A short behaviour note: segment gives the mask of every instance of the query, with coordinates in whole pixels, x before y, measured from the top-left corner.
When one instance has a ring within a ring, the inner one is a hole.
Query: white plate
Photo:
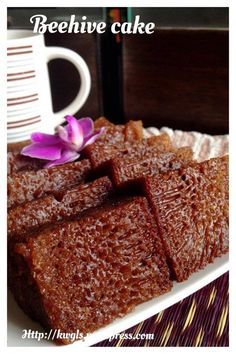
[[[156,314],[161,311],[169,307],[205,286],[229,270],[229,264],[228,255],[216,259],[214,263],[209,265],[204,269],[194,274],[186,281],[182,283],[175,283],[171,292],[146,302],[136,307],[135,310],[121,319],[117,320],[103,328],[86,337],[85,341],[77,341],[72,344],[76,347],[87,346],[92,345],[110,337],[115,334],[123,331]],[[15,302],[11,294],[9,294],[8,299],[8,346],[14,347],[47,346],[55,346],[55,344],[50,341],[44,340],[38,341],[35,339],[21,339],[23,329],[29,329],[41,332],[45,331],[36,323],[30,320],[22,311]]]

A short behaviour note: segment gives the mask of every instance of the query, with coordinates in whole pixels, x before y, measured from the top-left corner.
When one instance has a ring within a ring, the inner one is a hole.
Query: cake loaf
[[[157,221],[160,233],[169,262],[171,264],[177,281],[182,281],[187,279],[189,275],[203,267],[214,260],[214,258],[228,252],[228,156],[211,159],[198,164],[196,163],[180,169],[176,171],[171,171],[156,177],[147,177],[145,180],[145,189],[146,195],[151,205]]]
[[[138,181],[145,176],[154,176],[167,171],[171,170],[175,170],[189,163],[192,159],[192,149],[189,147],[184,147],[167,152],[161,152],[158,148],[158,144],[156,149],[154,146],[148,149],[141,150],[142,153],[140,153],[138,148],[137,151],[127,155],[123,157],[117,157],[113,158],[110,162],[110,167],[112,179],[115,186],[121,188],[126,186],[127,184],[140,182]]]
[[[90,183],[80,185],[74,188],[64,191],[57,195],[56,199],[54,195],[49,195],[23,204],[9,210],[8,215],[8,239],[10,240],[14,239],[14,242],[23,240],[28,233],[33,231],[40,227],[54,224],[59,221],[72,218],[91,208],[99,206],[111,198],[113,191],[112,184],[108,177],[102,177]]]
[[[130,200],[123,201],[98,208],[84,216],[77,221],[60,223],[60,226],[49,228],[27,238],[26,242],[15,244],[14,249],[15,254],[9,260],[9,284],[18,303],[30,317],[40,322],[46,330],[55,329],[60,330],[65,333],[74,333],[78,330],[82,333],[87,334],[130,312],[136,305],[170,290],[172,285],[169,276],[169,272],[164,253],[145,197],[137,197]],[[70,340],[62,340],[66,345]]]
[[[56,195],[60,190],[72,187],[86,180],[91,170],[91,166],[89,160],[80,161],[52,167],[47,169],[42,169],[35,171],[28,171],[8,176],[8,208],[11,208],[23,203],[42,197],[48,194]]]

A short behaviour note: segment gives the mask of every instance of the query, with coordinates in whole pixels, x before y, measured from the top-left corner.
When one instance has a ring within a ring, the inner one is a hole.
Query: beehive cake
[[[94,146],[98,145],[102,146],[105,144],[115,144],[119,142],[120,143],[126,141],[132,141],[139,140],[143,138],[143,129],[142,122],[140,121],[130,121],[128,122],[124,125],[115,125],[111,123],[109,125],[109,121],[105,120],[105,122],[103,117],[97,124],[94,125],[100,127],[103,123],[104,122],[105,124],[105,134],[102,134],[94,144],[91,144]],[[84,151],[87,153],[90,149],[91,145],[87,146]]]
[[[167,152],[162,152],[158,149],[153,148],[145,150],[142,155],[138,156],[138,153],[131,153],[124,157],[116,157],[110,161],[110,166],[112,178],[115,186],[121,188],[132,183],[136,183],[145,176],[154,176],[160,173],[165,172],[169,170],[175,170],[189,163],[192,159],[192,149],[189,147],[184,147],[178,149]]]
[[[9,267],[9,283],[16,299],[25,312],[34,319],[39,321],[46,329],[59,329],[65,333],[74,333],[78,330],[83,333],[88,333],[107,324],[131,311],[137,304],[164,293],[170,290],[172,285],[169,277],[169,273],[162,247],[146,199],[142,197],[132,199],[102,207],[95,210],[77,221],[63,223],[59,226],[46,229],[28,238],[25,243],[15,243],[15,255],[10,258]]]
[[[228,157],[216,158],[199,164],[193,160],[191,147],[174,148],[167,133],[143,139],[142,121],[131,121],[123,125],[115,125],[102,116],[94,122],[95,130],[105,126],[105,133],[100,136],[97,141],[83,150],[79,161],[42,170],[42,161],[17,155],[9,155],[8,200],[8,275],[10,287],[18,303],[29,316],[43,325],[46,330],[59,329],[64,333],[74,333],[78,330],[85,334],[93,331],[128,313],[138,304],[171,290],[172,278],[181,281],[228,251]],[[69,340],[61,340],[66,345]]]
[[[90,145],[85,148],[83,153],[85,157],[89,159],[94,170],[103,168],[103,163],[107,160],[106,155],[107,154],[111,155],[111,151],[114,153],[118,147],[125,142],[132,142],[139,141],[143,139],[143,129],[141,121],[130,121],[124,125],[106,126],[105,134],[101,135],[101,136],[94,144]],[[106,151],[104,154],[103,149],[106,146]]]
[[[72,218],[93,207],[97,207],[105,202],[112,197],[113,191],[112,183],[108,177],[102,177],[92,182],[80,185],[71,189],[61,192],[56,199],[54,195],[49,195],[23,204],[9,210],[8,215],[8,238],[20,241],[24,240],[28,233],[40,227],[54,224],[59,221]]]
[[[220,256],[228,251],[228,156],[224,157],[211,159],[198,164],[196,163],[180,169],[176,171],[171,171],[156,177],[147,177],[145,180],[145,192],[156,218],[168,260],[172,266],[176,280],[181,281],[187,279],[189,275],[203,267],[208,263],[213,261],[216,256]]]
[[[169,151],[173,150],[170,138],[167,134],[160,134],[162,135],[152,137],[145,139],[133,141],[128,141],[122,142],[115,144],[95,144],[88,149],[87,153],[87,157],[90,161],[93,169],[101,171],[104,173],[108,172],[109,174],[110,161],[112,158],[119,157],[126,163],[127,156],[132,156],[137,161],[144,156],[151,153],[163,151]]]
[[[57,194],[61,189],[69,188],[84,181],[88,176],[91,170],[91,166],[89,160],[80,161],[52,167],[48,169],[42,169],[35,171],[28,171],[8,176],[8,208],[11,208],[23,203],[42,197],[48,194]]]
[[[45,163],[45,161],[21,155],[19,152],[8,152],[7,157],[7,174],[10,175],[20,172],[26,171],[35,170],[35,171],[41,168],[42,168]]]
[[[95,129],[98,129],[104,127],[113,127],[116,125],[114,124],[104,117],[101,117],[99,118],[94,121],[94,125]]]

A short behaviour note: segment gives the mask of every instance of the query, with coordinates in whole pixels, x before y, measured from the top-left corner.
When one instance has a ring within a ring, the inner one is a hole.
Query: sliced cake
[[[143,129],[141,121],[130,121],[124,125],[107,126],[105,132],[95,143],[88,146],[84,149],[83,153],[90,161],[93,169],[101,169],[105,166],[103,164],[113,156],[116,151],[126,142],[131,142],[140,141],[143,137]]]
[[[108,177],[102,177],[90,183],[84,184],[80,184],[79,186],[63,191],[55,197],[54,195],[49,195],[23,204],[9,210],[8,215],[8,238],[20,241],[24,240],[25,236],[29,233],[40,227],[54,224],[59,221],[72,218],[91,208],[99,206],[108,200],[113,193],[113,189],[112,184]]]
[[[121,188],[131,184],[138,183],[145,176],[154,176],[167,171],[171,170],[175,170],[189,163],[192,159],[192,149],[189,147],[184,147],[167,152],[160,151],[157,144],[157,147],[153,147],[146,149],[138,149],[134,152],[126,155],[122,157],[116,157],[111,160],[110,163],[111,176],[115,186]]]
[[[27,314],[39,322],[47,329],[57,329],[67,333],[74,333],[78,330],[85,334],[89,333],[132,311],[136,305],[170,290],[172,285],[169,276],[169,272],[164,254],[146,198],[139,197],[98,208],[76,221],[63,223],[58,226],[46,229],[28,238],[25,243],[15,244],[14,253],[9,262],[9,283],[17,301]],[[64,344],[69,340],[62,340]]]
[[[110,162],[112,158],[120,157],[122,160],[127,158],[128,156],[140,159],[142,157],[154,151],[158,152],[163,151],[168,151],[173,150],[170,138],[167,134],[160,134],[162,135],[152,137],[145,139],[134,141],[127,141],[122,143],[116,144],[105,144],[103,145],[95,144],[90,148],[91,152],[87,157],[89,158],[92,166],[95,170],[103,170],[104,173],[109,172]]]
[[[60,190],[72,187],[86,180],[91,170],[91,166],[89,160],[80,161],[52,167],[47,169],[42,169],[35,171],[28,171],[8,176],[8,208],[11,208],[23,203],[42,197],[48,194],[57,194]]]
[[[211,159],[198,164],[196,163],[180,169],[176,171],[172,171],[153,177],[147,177],[145,180],[145,192],[156,218],[161,236],[169,262],[178,281],[186,280],[188,276],[202,268],[216,257],[228,252],[228,156]]]
[[[7,157],[7,174],[10,175],[20,172],[25,171],[37,170],[41,168],[42,168],[46,161],[38,159],[34,158],[29,158],[31,157],[21,155],[19,152],[8,152]]]

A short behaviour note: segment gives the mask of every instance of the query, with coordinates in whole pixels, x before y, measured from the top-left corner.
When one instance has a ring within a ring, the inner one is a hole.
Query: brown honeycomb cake
[[[154,297],[170,291],[172,285],[170,280],[169,273],[162,247],[145,197],[137,197],[132,199],[98,208],[80,219],[72,222],[64,222],[59,226],[46,229],[28,238],[26,242],[15,244],[15,254],[9,262],[9,283],[15,297],[19,304],[29,316],[38,321],[47,329],[59,329],[63,332],[74,333],[78,330],[82,333],[89,333],[132,311],[136,305]],[[64,340],[64,345],[69,342]]]
[[[81,184],[74,188],[62,192],[56,199],[54,195],[49,195],[23,204],[9,210],[8,215],[8,238],[13,240],[22,241],[27,234],[40,227],[52,224],[54,224],[59,221],[72,218],[91,208],[99,206],[108,200],[112,196],[113,192],[112,184],[108,177],[103,177],[86,184]]]
[[[47,169],[42,169],[35,171],[28,171],[8,176],[8,208],[11,208],[23,203],[42,197],[48,194],[55,194],[64,189],[69,188],[84,181],[90,173],[91,167],[90,162],[87,160],[80,161],[52,167]]]
[[[90,161],[93,169],[101,169],[104,162],[111,156],[112,152],[116,151],[119,146],[125,142],[129,141],[130,142],[140,141],[143,137],[143,129],[141,121],[130,121],[124,125],[106,126],[105,134],[101,135],[101,136],[95,143],[88,146],[84,149],[83,153]],[[104,147],[107,151],[101,151]],[[109,156],[106,155],[109,154]]]
[[[208,263],[213,261],[216,256],[220,256],[224,253],[228,252],[228,156],[224,157],[211,159],[198,164],[196,163],[180,169],[176,171],[171,171],[156,177],[147,177],[145,181],[145,188],[146,194],[150,202],[157,221],[168,259],[173,269],[175,276],[178,281],[182,281],[187,279],[189,275],[203,267]]]
[[[8,152],[7,157],[7,174],[9,175],[24,171],[37,170],[42,168],[45,163],[45,161],[43,160],[32,158],[22,155],[18,152]]]
[[[126,155],[123,157],[116,157],[110,161],[110,167],[112,179],[115,186],[121,188],[134,183],[138,183],[144,176],[154,176],[161,173],[171,170],[175,170],[188,163],[192,160],[192,149],[189,147],[184,147],[167,152],[163,152],[159,150],[157,144],[157,148],[144,149],[140,154],[138,148],[136,153]]]
[[[140,121],[130,121],[123,125],[115,125],[109,122],[110,123],[105,123],[105,129],[106,127],[105,133],[100,136],[98,140],[93,144],[85,148],[85,152],[90,149],[92,145],[97,145],[95,144],[102,146],[105,144],[114,144],[126,141],[132,141],[139,140],[143,138],[143,129],[142,122]],[[104,121],[104,117],[97,125],[100,126]]]
[[[101,117],[99,118],[94,121],[94,125],[95,129],[98,129],[104,127],[113,127],[116,125],[114,124],[104,117]]]
[[[106,144],[102,145],[96,144],[90,147],[90,152],[87,156],[90,160],[92,166],[95,170],[100,169],[105,173],[109,171],[110,160],[115,157],[126,158],[127,155],[133,156],[139,158],[153,151],[169,151],[173,149],[170,138],[167,134],[160,134],[162,135],[152,137],[145,139],[134,141],[127,141],[122,143],[116,144]]]
[[[116,125],[104,117],[100,117],[94,121],[94,125],[95,129],[100,129],[98,128],[104,127],[108,128],[107,130],[107,134],[111,135],[110,134],[111,130],[109,128],[118,128],[118,131],[121,130],[125,136],[125,140],[127,141],[134,140],[138,140],[142,138],[143,138],[143,128],[142,121],[134,121],[130,120],[127,124],[123,125]],[[101,136],[100,139],[107,139],[103,136]]]
[[[125,124],[124,127],[124,133],[125,141],[134,141],[143,139],[143,126],[142,121],[135,121],[131,120]]]

